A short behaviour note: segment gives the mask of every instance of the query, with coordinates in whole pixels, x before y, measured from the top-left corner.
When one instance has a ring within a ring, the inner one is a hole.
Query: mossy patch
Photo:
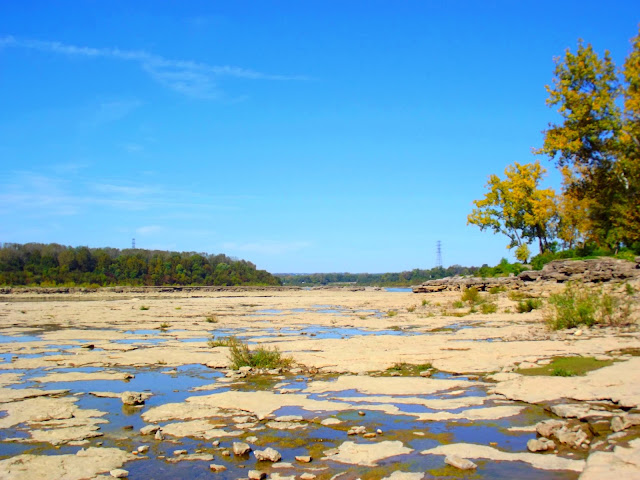
[[[430,363],[420,364],[412,364],[400,362],[377,374],[380,376],[399,376],[396,374],[400,374],[400,376],[419,376],[422,371],[434,368]]]
[[[608,366],[613,364],[613,360],[597,360],[593,357],[570,356],[572,357],[555,357],[550,364],[534,368],[522,369],[515,370],[516,372],[523,375],[536,376],[544,375],[545,376],[580,376],[594,370]]]

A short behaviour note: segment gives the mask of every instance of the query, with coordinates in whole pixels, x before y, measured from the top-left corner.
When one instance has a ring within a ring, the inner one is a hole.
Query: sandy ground
[[[96,382],[121,382],[137,370],[160,368],[169,375],[186,366],[197,365],[225,373],[229,363],[227,347],[210,347],[208,339],[236,335],[253,344],[275,346],[303,369],[304,385],[281,378],[280,383],[260,392],[245,387],[216,392],[222,385],[234,385],[243,379],[222,377],[191,389],[200,394],[144,409],[141,419],[150,424],[160,424],[168,437],[212,439],[234,437],[264,430],[295,430],[297,421],[277,420],[279,409],[303,409],[302,422],[317,422],[359,408],[375,414],[408,415],[417,422],[452,421],[483,421],[515,417],[525,410],[527,404],[549,405],[564,402],[591,406],[582,413],[584,418],[632,414],[640,407],[640,359],[628,354],[640,348],[640,334],[636,326],[551,333],[544,324],[544,309],[518,315],[507,293],[486,296],[497,305],[497,313],[455,316],[469,308],[455,309],[452,303],[460,298],[460,293],[419,294],[370,290],[365,291],[323,290],[260,291],[146,295],[119,294],[15,295],[0,297],[0,387],[0,429],[26,425],[27,438],[14,441],[88,447],[46,462],[37,452],[1,455],[0,478],[45,478],[37,472],[57,466],[70,478],[93,477],[141,457],[117,448],[97,448],[94,438],[103,432],[106,412],[81,407],[83,392],[66,393],[69,385]],[[589,458],[594,457],[592,469],[606,470],[607,459],[629,472],[640,475],[640,446],[632,442],[638,427],[630,426],[624,435],[607,440],[585,460],[523,452],[506,453],[489,445],[455,444],[410,448],[404,439],[344,443],[324,457],[332,462],[370,467],[389,457],[449,455],[528,463],[540,471],[564,470],[589,476]],[[540,366],[555,356],[596,356],[615,359],[617,363],[580,377],[533,377],[510,373],[519,365]],[[394,377],[376,375],[399,363],[430,364],[438,371],[453,375]],[[393,477],[416,478],[417,472],[396,472]],[[476,397],[472,389],[483,388],[490,396]],[[228,428],[232,416],[249,416]],[[120,396],[107,390],[93,396]],[[401,408],[408,404],[418,406],[412,413]],[[93,471],[83,471],[94,456]],[[595,415],[606,408],[610,415]]]

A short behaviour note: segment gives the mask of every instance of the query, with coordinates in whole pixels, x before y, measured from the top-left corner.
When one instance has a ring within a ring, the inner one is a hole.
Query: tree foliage
[[[476,207],[468,217],[468,224],[473,224],[479,226],[481,230],[488,229],[506,235],[510,240],[508,248],[519,248],[537,239],[541,251],[548,250],[550,242],[553,238],[557,214],[555,199],[555,192],[551,188],[543,189],[539,187],[545,171],[539,162],[522,165],[516,162],[505,169],[505,179],[501,179],[496,175],[491,175],[487,184],[488,191],[483,199],[474,201]]]
[[[601,57],[594,51],[593,47],[580,41],[576,52],[566,51],[563,57],[557,58],[553,84],[547,87],[549,95],[548,106],[556,107],[562,119],[561,123],[551,124],[545,132],[544,146],[537,153],[545,154],[570,169],[572,179],[566,189],[576,201],[585,200],[589,221],[588,238],[600,245],[614,246],[622,244],[629,245],[640,240],[640,34],[632,40],[633,50],[626,59],[620,78],[608,51]]]
[[[264,270],[257,270],[255,264],[242,260],[236,260],[221,254],[209,255],[204,253],[155,251],[136,249],[119,250],[112,248],[69,247],[56,244],[17,244],[7,243],[0,246],[0,285],[36,285],[44,286],[67,285],[227,285],[280,285],[280,280]]]

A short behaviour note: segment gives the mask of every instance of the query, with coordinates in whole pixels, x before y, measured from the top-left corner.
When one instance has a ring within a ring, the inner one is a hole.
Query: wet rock
[[[158,429],[155,434],[154,439],[160,441],[164,440],[164,436],[161,429]]]
[[[253,368],[250,366],[243,366],[238,369],[239,372],[247,374],[248,373],[252,372]]]
[[[222,456],[227,456],[227,457],[231,455],[231,452],[230,451],[225,449],[226,450],[222,450],[221,453]]]
[[[301,429],[306,428],[305,424],[294,422],[271,421],[266,423],[266,427],[279,430],[288,430]]]
[[[282,369],[280,368],[277,368],[273,369],[268,369],[266,373],[270,375],[279,375],[282,373]]]
[[[363,436],[363,438],[367,438],[368,439],[377,437],[377,434],[373,432],[369,433],[365,433]]]
[[[173,455],[176,456],[183,455],[187,455],[188,451],[184,449],[178,449],[173,451]]]
[[[212,442],[212,446],[217,447],[220,445],[220,441],[218,440],[216,440]]]
[[[640,425],[640,414],[626,414],[613,417],[611,421],[611,430],[614,432],[619,432],[627,429],[631,427],[636,425]]]
[[[604,480],[635,479],[640,478],[640,439],[635,439],[629,442],[629,447],[616,446],[612,452],[594,452],[588,457],[585,468],[580,477],[580,480]]]
[[[196,453],[192,454],[185,454],[179,455],[175,458],[168,459],[168,463],[177,463],[183,461],[211,461],[214,459],[213,455],[205,453]]]
[[[445,463],[459,469],[464,470],[469,470],[476,469],[477,465],[471,461],[460,457],[455,455],[447,455],[445,459]]]
[[[160,427],[155,425],[149,425],[145,426],[140,429],[140,434],[143,435],[150,435],[154,434],[160,430]]]
[[[382,435],[383,433],[384,432],[380,429],[377,429],[376,432],[378,435]]]
[[[430,370],[426,370],[420,371],[419,375],[422,377],[431,377],[433,370],[429,369]]]
[[[127,478],[129,474],[130,473],[126,470],[122,469],[114,469],[109,472],[112,477],[119,478]]]
[[[137,448],[137,452],[143,454],[149,451],[149,446],[147,445],[142,445]]]
[[[209,466],[210,470],[216,473],[222,472],[226,470],[227,468],[226,466],[222,465],[214,464],[210,464]]]
[[[327,418],[322,420],[320,423],[321,425],[326,426],[338,425],[342,423],[342,421],[336,418],[330,417],[332,418]]]
[[[366,427],[362,426],[353,426],[355,427],[351,427],[347,433],[349,435],[361,435],[366,433]]]
[[[363,411],[359,411],[358,414],[360,416],[364,416],[367,414]]]
[[[544,437],[536,439],[530,439],[527,443],[527,447],[529,451],[534,452],[544,451],[551,450],[555,449],[556,445],[553,441]]]
[[[340,445],[339,449],[330,449],[324,452],[333,461],[342,463],[372,467],[377,466],[377,462],[384,459],[413,452],[411,448],[405,447],[401,441],[384,441],[376,443],[358,444],[350,441],[346,441]]]
[[[539,435],[543,437],[550,438],[556,431],[565,426],[565,422],[558,420],[554,420],[553,419],[537,423],[535,427],[536,431]]]
[[[611,422],[606,419],[598,419],[594,421],[589,421],[589,429],[592,435],[597,436],[606,437],[611,430]]]
[[[307,472],[302,474],[298,477],[302,480],[314,480],[316,477],[317,476],[311,473]]]
[[[425,477],[424,473],[395,471],[390,475],[381,480],[423,480]]]
[[[264,472],[257,470],[250,470],[248,473],[248,478],[251,480],[262,480],[266,478],[267,474]]]
[[[399,377],[401,376],[400,372],[394,371],[390,373],[390,376],[393,377]]]
[[[234,455],[240,456],[243,455],[247,454],[251,451],[251,447],[247,444],[242,442],[234,442],[232,446],[233,451]]]
[[[121,401],[126,405],[144,405],[145,401],[150,395],[145,393],[139,392],[134,392],[128,391],[121,394]]]
[[[258,450],[254,451],[254,456],[258,461],[262,461],[277,462],[281,460],[281,454],[273,448],[269,447],[264,450]]]
[[[296,461],[303,463],[309,463],[312,461],[312,457],[310,456],[295,456]]]
[[[302,416],[298,415],[287,415],[285,416],[280,416],[275,418],[274,421],[279,422],[300,422],[304,420]]]
[[[256,443],[258,441],[258,437],[254,436],[251,436],[246,438],[246,441],[252,443]]]

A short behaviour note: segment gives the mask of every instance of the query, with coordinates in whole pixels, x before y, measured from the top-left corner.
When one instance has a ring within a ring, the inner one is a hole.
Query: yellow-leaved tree
[[[505,169],[506,178],[502,179],[495,175],[491,175],[487,184],[488,191],[483,199],[474,201],[475,208],[467,218],[467,223],[476,225],[482,230],[489,230],[506,235],[511,240],[506,248],[517,248],[519,259],[527,259],[529,251],[522,246],[537,240],[541,252],[547,251],[554,237],[557,224],[557,215],[556,196],[554,190],[550,188],[543,189],[539,186],[546,171],[538,161],[522,165],[516,162]]]

